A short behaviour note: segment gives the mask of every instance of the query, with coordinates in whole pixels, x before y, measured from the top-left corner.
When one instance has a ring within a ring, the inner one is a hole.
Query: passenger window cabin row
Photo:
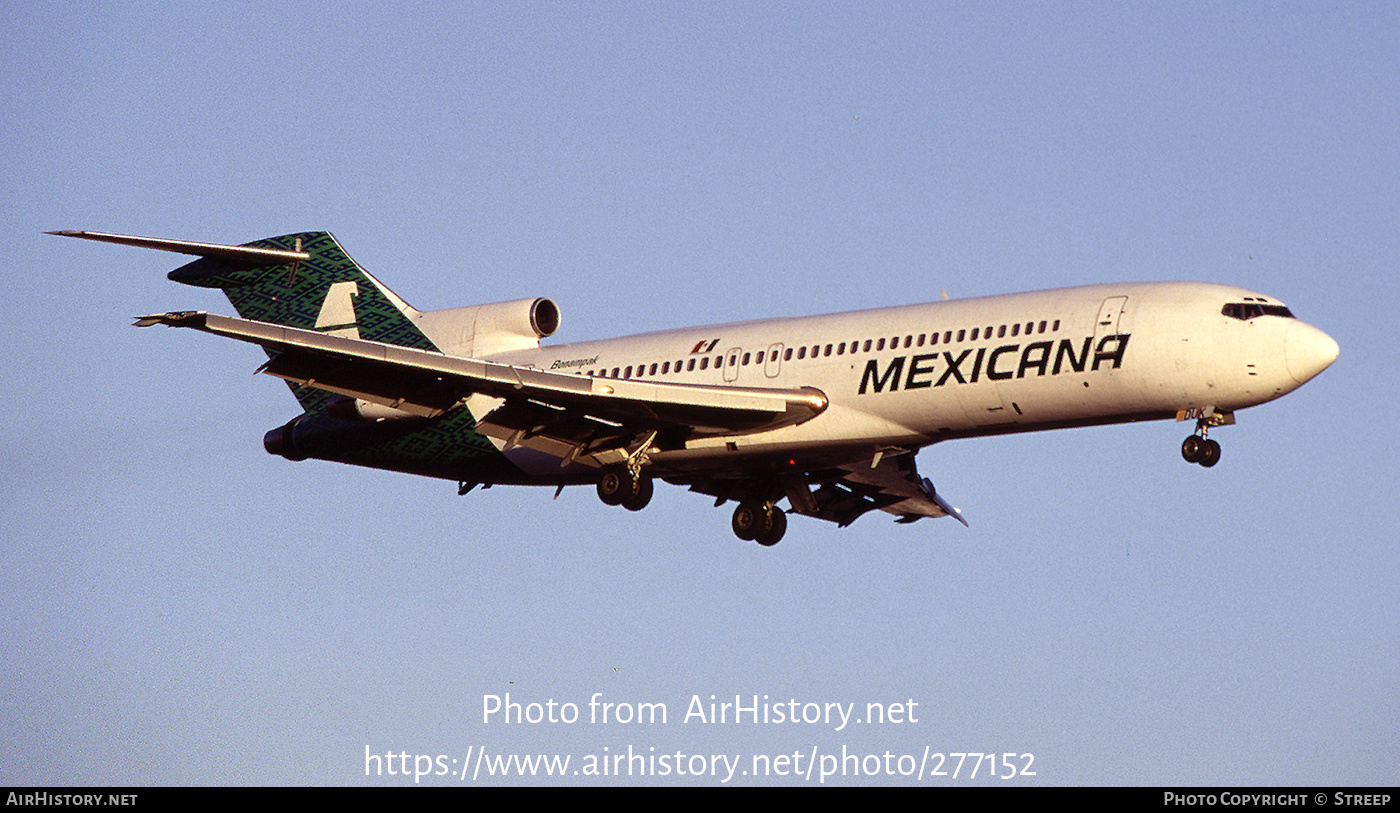
[[[1060,331],[1061,320],[1046,320],[945,331],[925,334],[859,339],[855,341],[786,347],[781,352],[783,361],[814,359],[891,350],[927,347],[990,339],[1035,335]],[[731,354],[727,361],[723,354],[707,355],[672,361],[655,362],[585,371],[581,375],[626,379],[723,368],[726,362],[732,367],[778,362],[779,349],[768,349]]]

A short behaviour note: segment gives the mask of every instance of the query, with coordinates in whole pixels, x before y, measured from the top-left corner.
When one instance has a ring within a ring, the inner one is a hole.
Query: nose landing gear
[[[1184,440],[1181,447],[1182,456],[1187,462],[1195,463],[1207,468],[1218,464],[1221,454],[1220,443],[1206,438],[1209,428],[1235,424],[1233,412],[1221,411],[1212,406],[1178,411],[1177,421],[1196,418],[1196,432]]]
[[[1187,462],[1196,463],[1207,468],[1214,466],[1220,460],[1221,448],[1218,442],[1205,438],[1203,434],[1188,436],[1182,443],[1182,456]]]

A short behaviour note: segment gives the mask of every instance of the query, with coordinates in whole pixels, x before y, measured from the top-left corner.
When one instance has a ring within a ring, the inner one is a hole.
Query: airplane
[[[731,528],[738,538],[771,547],[785,535],[788,513],[832,521],[843,527],[877,508],[904,523],[941,515],[968,522],[915,467],[918,450],[947,440],[1151,420],[1195,421],[1195,430],[1180,446],[1185,461],[1212,468],[1222,452],[1209,430],[1234,423],[1236,411],[1279,398],[1316,376],[1338,357],[1338,343],[1270,296],[1217,283],[1177,282],[1101,284],[838,313],[686,328],[570,344],[542,345],[561,325],[558,305],[543,297],[433,311],[417,311],[358,265],[328,232],[306,232],[229,245],[80,231],[48,233],[197,256],[167,276],[178,283],[223,290],[239,317],[184,310],[140,316],[134,324],[189,328],[262,346],[269,358],[257,371],[286,380],[303,413],[265,435],[265,450],[291,460],[320,459],[457,481],[460,496],[479,486],[505,485],[594,486],[603,503],[637,511],[648,505],[657,479],[715,498],[715,507],[734,501]]]

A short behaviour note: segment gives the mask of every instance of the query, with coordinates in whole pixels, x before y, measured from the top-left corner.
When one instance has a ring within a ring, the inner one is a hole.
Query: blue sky
[[[391,10],[383,5],[136,3],[18,4],[0,35],[6,283],[0,314],[11,329],[0,378],[11,421],[3,443],[3,644],[0,782],[7,784],[413,784],[412,777],[365,776],[365,749],[465,758],[473,747],[500,754],[735,754],[968,752],[1033,753],[1035,776],[989,784],[1392,784],[1400,742],[1400,577],[1394,308],[1400,239],[1400,10],[1388,3],[503,4]],[[1178,458],[1184,425],[1152,424],[953,442],[922,451],[919,466],[970,520],[896,525],[880,514],[843,530],[796,516],[776,549],[739,543],[708,498],[664,488],[640,515],[605,507],[589,489],[490,489],[459,498],[452,483],[266,455],[260,437],[298,411],[281,382],[254,375],[258,350],[182,331],[130,328],[131,315],[185,308],[232,312],[219,295],[166,281],[178,257],[42,235],[70,228],[236,243],[301,230],[330,229],[359,262],[420,309],[548,295],[562,306],[560,342],[710,323],[1118,280],[1203,279],[1266,291],[1339,340],[1341,358],[1314,382],[1218,431],[1224,460],[1207,471]],[[692,696],[824,703],[918,703],[918,722],[850,727],[682,723]],[[508,693],[518,702],[666,703],[667,725],[506,724],[483,720],[483,697]],[[719,778],[668,775],[620,781],[713,786]],[[803,784],[803,778],[747,776],[735,784]],[[908,781],[882,774],[832,780],[875,784]],[[537,783],[614,783],[576,775]]]

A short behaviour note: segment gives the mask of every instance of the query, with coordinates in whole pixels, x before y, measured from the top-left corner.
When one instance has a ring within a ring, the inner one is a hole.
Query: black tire
[[[1209,468],[1215,465],[1219,462],[1221,455],[1221,448],[1217,441],[1207,439],[1204,443],[1204,447],[1197,462],[1203,467]]]
[[[786,514],[780,509],[771,505],[767,510],[768,520],[764,525],[764,529],[755,537],[758,544],[768,547],[775,545],[781,540],[785,533],[787,525]]]
[[[1194,463],[1200,462],[1203,453],[1206,446],[1206,441],[1202,438],[1196,435],[1186,437],[1182,444],[1181,451],[1183,457],[1187,462]]]
[[[748,502],[741,502],[735,509],[732,520],[732,530],[739,539],[745,541],[754,541],[765,524],[764,514],[761,506]]]
[[[650,477],[642,477],[637,480],[630,494],[624,490],[625,495],[621,502],[622,506],[630,511],[640,511],[648,505],[654,493],[654,484]],[[630,478],[623,478],[625,482]]]
[[[605,505],[620,505],[629,493],[631,484],[629,478],[616,471],[606,471],[598,481],[597,488],[598,496]]]

